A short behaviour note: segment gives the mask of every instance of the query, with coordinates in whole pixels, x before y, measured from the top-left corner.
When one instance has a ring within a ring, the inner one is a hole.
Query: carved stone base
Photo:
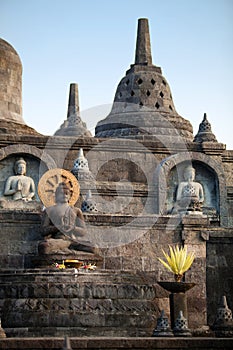
[[[42,204],[41,203],[34,200],[26,202],[22,200],[9,200],[4,197],[1,197],[0,200],[0,210],[5,210],[20,211],[41,212],[42,208]]]
[[[52,268],[56,263],[60,264],[67,259],[71,260],[72,259],[78,260],[84,263],[85,264],[89,263],[94,264],[99,267],[100,266],[101,267],[102,263],[101,265],[103,258],[95,254],[86,252],[77,252],[74,254],[58,254],[42,255],[34,257],[31,258],[31,266],[36,268],[41,267],[39,268],[47,267]]]
[[[1,302],[2,325],[8,337],[15,337],[62,336],[66,335],[74,337],[101,336],[149,336],[152,332],[156,307],[154,301],[156,295],[153,282],[145,283],[145,275],[133,274],[125,271],[103,270],[98,268],[94,271],[86,271],[79,269],[60,269],[39,268],[41,269],[15,270],[13,274],[6,270],[0,271],[1,287],[0,304]]]

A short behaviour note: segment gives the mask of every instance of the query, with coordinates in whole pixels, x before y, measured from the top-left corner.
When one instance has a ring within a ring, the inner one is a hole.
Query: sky
[[[116,1],[106,0],[0,0],[0,37],[9,42],[17,50],[23,65],[23,118],[28,125],[45,135],[53,135],[66,118],[70,83],[78,83],[81,116],[94,136],[95,123],[107,116],[112,104],[118,83],[134,61],[138,18],[149,18],[153,63],[160,67],[170,86],[177,112],[192,123],[195,135],[205,112],[211,124],[213,131],[219,142],[225,143],[228,149],[233,149],[233,110],[232,106],[233,84],[233,0],[120,0]]]

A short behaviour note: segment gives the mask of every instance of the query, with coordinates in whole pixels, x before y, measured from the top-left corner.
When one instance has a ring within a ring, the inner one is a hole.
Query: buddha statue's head
[[[57,186],[55,193],[55,199],[56,203],[68,203],[71,196],[71,192],[69,187],[68,187],[66,183],[62,182]]]
[[[188,166],[184,169],[184,179],[189,182],[194,181],[195,177],[195,169],[190,165]]]
[[[26,161],[22,158],[19,159],[15,162],[14,167],[15,174],[20,175],[25,175],[26,173]]]

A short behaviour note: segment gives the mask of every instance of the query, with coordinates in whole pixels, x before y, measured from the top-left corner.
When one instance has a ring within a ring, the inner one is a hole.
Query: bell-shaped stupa
[[[192,142],[193,138],[193,131],[192,126],[189,121],[181,117],[176,111],[168,83],[162,74],[161,68],[154,65],[152,60],[149,29],[148,20],[143,18],[138,20],[138,27],[136,49],[135,62],[126,73],[126,74],[120,82],[117,88],[113,105],[110,114],[103,120],[99,121],[94,132],[96,137],[121,137],[133,138],[139,135],[156,137],[162,142]]]
[[[207,114],[205,112],[204,115],[202,122],[200,123],[198,132],[195,137],[194,140],[194,142],[200,142],[198,143],[207,142],[218,142],[213,132],[212,131],[211,125],[207,118]]]

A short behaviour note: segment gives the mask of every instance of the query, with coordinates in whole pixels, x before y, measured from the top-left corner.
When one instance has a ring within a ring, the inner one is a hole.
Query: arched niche
[[[0,150],[0,198],[3,194],[6,179],[10,176],[14,174],[14,167],[15,161],[21,157],[25,160],[27,164],[27,168],[26,175],[33,178],[37,190],[39,180],[42,175],[49,169],[56,168],[56,164],[52,157],[48,154],[42,150],[34,146],[22,144],[17,144],[13,145],[7,146]],[[38,200],[38,195],[36,195],[36,199]]]
[[[183,180],[183,170],[188,165],[192,165],[196,171],[196,176],[195,180],[202,184],[204,191],[205,198],[203,211],[210,215],[216,213],[220,218],[221,225],[226,226],[228,221],[227,219],[226,204],[226,192],[224,171],[221,163],[204,154],[196,152],[183,152],[185,153],[176,154],[164,159],[156,169],[156,173],[155,180],[157,196],[156,211],[161,214],[167,214],[171,213],[174,204],[178,183]]]

